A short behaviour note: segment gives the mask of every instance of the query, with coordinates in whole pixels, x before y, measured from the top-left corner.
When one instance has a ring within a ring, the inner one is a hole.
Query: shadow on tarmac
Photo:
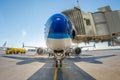
[[[87,54],[82,54],[82,55],[73,58],[67,58],[69,60],[74,62],[88,62],[88,63],[94,63],[94,64],[102,64],[103,62],[99,61],[96,59],[109,58],[109,57],[112,57],[117,55],[93,56],[93,55],[89,55],[89,54],[87,55]],[[28,64],[33,62],[43,62],[43,63],[49,63],[51,61],[51,62],[56,62],[54,61],[55,59],[54,58],[29,58],[29,57],[23,57],[21,56],[19,57],[19,56],[6,55],[1,57],[6,57],[6,58],[17,59],[17,60],[21,60],[20,62],[16,63],[17,65],[24,65],[24,64]],[[83,56],[82,58],[81,56]],[[85,56],[85,57],[84,57]]]
[[[74,63],[66,59],[65,59],[63,64],[64,64],[63,68],[60,68],[58,69],[58,76],[57,76],[57,80],[97,80],[87,73],[89,74],[74,64]],[[67,63],[67,64],[64,64],[64,63]]]
[[[31,76],[26,80],[54,80],[54,76],[55,68],[55,64],[51,63],[46,63],[43,67],[38,70]]]
[[[55,68],[55,63],[51,63],[53,64],[49,63],[46,64],[36,72],[31,76],[27,79],[30,80],[97,80],[94,78],[86,72],[82,70],[82,69],[78,67],[72,62],[66,59],[64,59],[63,62],[63,67],[62,68],[58,68],[57,77],[57,79],[54,79],[55,70],[56,66]]]
[[[88,62],[88,63],[94,63],[94,64],[103,64],[103,62],[99,61],[96,59],[109,58],[109,57],[112,57],[117,55],[93,56],[92,55],[89,55],[90,57],[84,57],[83,58],[79,56],[79,57],[75,57],[75,58],[67,58],[69,60],[74,62]],[[87,55],[84,55],[84,56],[87,56]],[[83,55],[82,55],[83,56]]]
[[[11,56],[8,55],[6,56],[1,56],[4,57],[14,59],[20,60],[22,61],[15,63],[18,65],[22,65],[31,63],[36,62],[40,62],[44,63],[55,62],[53,60],[55,59],[49,58],[33,58],[23,57],[19,56],[21,57],[15,56],[13,56],[9,55]]]
[[[117,56],[115,55],[110,55],[100,56],[84,55],[80,55],[85,57],[82,58],[79,56],[75,58],[67,58],[63,60],[63,67],[58,69],[57,76],[57,80],[97,80],[91,76],[91,75],[84,71],[73,63],[76,62],[86,62],[96,64],[101,64],[103,63],[97,60],[98,59],[108,58],[110,57]],[[30,80],[54,80],[55,64],[54,59],[50,58],[32,58],[24,57],[20,56],[20,57],[15,56],[11,56],[7,55],[9,56],[2,56],[2,57],[15,59],[19,60],[23,60],[15,64],[20,65],[28,64],[34,62],[40,62],[47,63],[44,66],[37,71],[31,76],[27,79]]]

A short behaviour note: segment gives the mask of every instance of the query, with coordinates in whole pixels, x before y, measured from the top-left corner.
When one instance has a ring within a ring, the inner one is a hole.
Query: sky
[[[12,47],[22,47],[22,45],[23,41],[25,45],[36,46],[44,47],[45,46],[44,33],[44,25],[50,16],[56,13],[60,13],[65,10],[73,8],[74,6],[78,6],[77,2],[76,1],[78,0],[0,0],[0,47],[6,40],[7,42],[7,46]],[[98,7],[99,8],[108,5],[110,5],[113,11],[114,10],[120,10],[120,0],[79,0],[79,5],[82,10],[86,12],[96,12]]]

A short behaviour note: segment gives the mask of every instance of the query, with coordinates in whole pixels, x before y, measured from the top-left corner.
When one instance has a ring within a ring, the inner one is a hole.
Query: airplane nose
[[[72,30],[72,26],[70,22],[65,15],[61,14],[56,14],[50,17],[45,25],[46,26],[45,31],[46,35],[48,35],[48,38],[53,38],[58,39],[71,37],[72,35],[71,34]]]
[[[67,25],[66,20],[60,17],[56,17],[56,19],[55,17],[50,27],[50,33],[66,33],[67,29]]]

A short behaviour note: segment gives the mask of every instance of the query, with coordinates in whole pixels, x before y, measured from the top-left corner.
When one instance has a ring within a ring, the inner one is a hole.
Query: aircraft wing
[[[36,53],[40,55],[45,54],[47,52],[47,48],[40,47],[32,46],[25,46],[23,42],[22,48],[23,47],[24,49],[24,47],[31,48],[35,48],[36,49]]]

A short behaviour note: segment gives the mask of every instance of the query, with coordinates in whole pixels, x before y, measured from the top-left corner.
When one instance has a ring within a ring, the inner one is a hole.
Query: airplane
[[[7,42],[3,42],[5,43],[0,47],[0,50],[5,50],[6,48],[6,46]]]
[[[72,41],[75,37],[76,34],[75,33],[74,27],[72,26],[71,22],[65,15],[61,13],[57,13],[57,14],[52,15],[47,21],[45,25],[45,30],[44,28],[45,34],[45,39],[47,47],[47,49],[45,49],[41,47],[38,48],[38,47],[28,46],[24,46],[24,45],[23,43],[23,47],[27,47],[36,48],[38,49],[35,51],[39,54],[42,54],[46,52],[54,54],[56,61],[56,67],[60,66],[61,68],[62,66],[62,61],[66,54],[72,53],[76,54],[80,54],[81,52],[81,48],[77,46],[78,47],[71,48],[72,46]]]

